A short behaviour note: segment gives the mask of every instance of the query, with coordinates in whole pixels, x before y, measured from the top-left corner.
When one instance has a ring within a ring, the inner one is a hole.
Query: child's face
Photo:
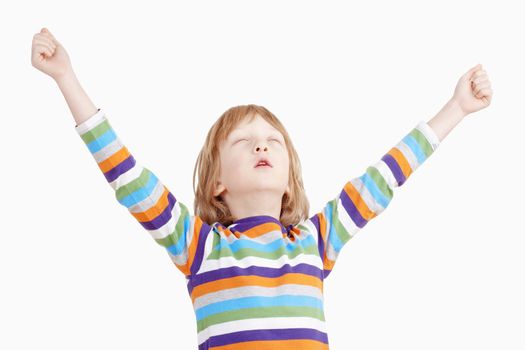
[[[258,114],[250,123],[246,118],[229,134],[227,139],[219,145],[221,167],[220,182],[214,194],[215,196],[222,194],[225,189],[227,197],[260,193],[265,190],[268,194],[275,194],[275,198],[280,201],[285,191],[289,191],[288,183],[289,179],[289,156],[283,135],[263,118]],[[271,167],[263,166],[256,167],[258,161],[262,156],[271,162]]]

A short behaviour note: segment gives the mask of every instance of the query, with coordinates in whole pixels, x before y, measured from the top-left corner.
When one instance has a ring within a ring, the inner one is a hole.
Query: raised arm
[[[347,182],[340,193],[333,199],[327,202],[322,211],[312,216],[306,223],[312,226],[317,234],[319,253],[322,258],[325,278],[329,275],[343,246],[361,229],[370,221],[382,213],[392,200],[395,188],[403,185],[414,171],[420,167],[433,153],[440,143],[459,122],[467,115],[486,107],[490,104],[492,93],[488,79],[481,65],[477,65],[464,74],[458,82],[453,96],[433,118],[428,122],[421,121],[377,162],[367,168],[363,174]]]
[[[63,94],[77,124],[75,128],[113,190],[117,199],[153,238],[160,246],[164,247],[177,268],[187,277],[199,269],[195,258],[203,247],[206,234],[210,228],[199,217],[190,215],[187,206],[180,202],[157,177],[154,173],[136,161],[110,124],[103,110],[96,108],[82,88],[72,69],[64,49],[50,34],[43,30],[39,36],[35,35],[33,42],[33,53],[41,56],[34,57],[33,66],[54,78]]]
[[[99,111],[75,128],[87,147],[110,186],[114,190],[117,201],[126,208],[134,218],[152,237],[158,244],[166,249],[177,268],[187,277],[193,274],[198,268],[195,258],[198,250],[203,249],[204,239],[210,227],[197,216],[190,215],[189,211],[186,205],[176,199],[172,192],[166,187],[152,171],[138,163],[111,126],[103,110]]]
[[[347,182],[339,194],[334,198],[326,203],[322,211],[314,215],[309,219],[309,223],[314,226],[314,230],[317,234],[319,253],[322,258],[325,278],[329,275],[332,270],[341,249],[346,243],[351,238],[370,221],[382,213],[392,200],[395,188],[403,185],[414,171],[426,161],[439,145],[439,141],[437,136],[426,122],[421,121],[379,160],[375,164],[368,166],[363,174]]]

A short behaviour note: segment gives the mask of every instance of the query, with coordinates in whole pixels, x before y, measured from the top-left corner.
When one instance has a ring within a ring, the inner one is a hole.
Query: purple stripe
[[[385,154],[381,159],[386,163],[394,175],[398,184],[398,186],[400,186],[404,183],[406,179],[403,173],[396,160],[389,154]]]
[[[211,226],[204,221],[200,220],[202,223],[201,228],[199,231],[199,240],[194,258],[192,265],[190,269],[192,275],[196,274],[200,267],[203,259],[205,244],[207,237],[211,230]],[[197,220],[196,218],[193,220]]]
[[[143,227],[148,230],[155,230],[161,227],[167,223],[172,217],[172,210],[176,202],[176,199],[172,193],[168,191],[168,206],[156,217],[152,221],[140,222]]]
[[[258,217],[252,217],[242,218],[234,222],[235,225],[229,229],[233,232],[244,232],[254,227],[271,222],[275,223],[280,226],[282,233],[287,233],[287,231],[280,221],[275,218],[265,215]]]
[[[341,192],[340,197],[342,204],[344,208],[356,225],[360,228],[364,227],[368,222],[366,219],[364,219],[357,209],[357,208],[350,197],[349,197],[347,192],[343,189]],[[332,219],[333,222],[336,219]]]
[[[324,270],[324,278],[326,279],[332,271],[333,270],[325,269]]]
[[[119,176],[135,166],[136,162],[132,155],[130,154],[129,156],[113,168],[103,174],[108,182],[112,182],[119,177]]]
[[[322,271],[318,268],[308,264],[302,263],[292,267],[289,263],[284,265],[280,268],[274,268],[268,267],[252,266],[245,268],[240,268],[235,266],[206,272],[196,275],[192,277],[192,288],[205,283],[217,280],[239,276],[244,276],[253,275],[265,277],[274,278],[281,276],[287,273],[300,273],[313,276],[322,279]]]
[[[318,250],[321,260],[323,259],[324,247],[324,242],[321,235],[320,231],[320,227],[319,216],[316,214],[309,219],[314,225],[316,229],[317,234],[318,246]]]
[[[283,340],[304,339],[316,340],[325,344],[329,344],[327,334],[318,330],[310,328],[289,328],[285,329],[260,329],[235,332],[210,337],[205,343],[199,346],[199,350],[208,348],[244,342],[255,341]]]

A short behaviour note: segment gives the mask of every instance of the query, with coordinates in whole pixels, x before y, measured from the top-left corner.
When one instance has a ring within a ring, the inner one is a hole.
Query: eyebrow
[[[238,136],[240,136],[236,134],[242,134],[247,132],[247,131],[240,129],[234,129],[236,130],[232,130],[228,136],[228,138],[230,138]],[[284,136],[277,130],[268,130],[268,132],[269,134],[284,138]]]

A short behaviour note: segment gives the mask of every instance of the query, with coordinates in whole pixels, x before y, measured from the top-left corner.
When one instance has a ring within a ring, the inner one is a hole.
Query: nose
[[[257,145],[255,148],[255,152],[258,153],[261,149],[265,151],[269,150],[268,149],[268,147],[266,146],[262,147],[261,145]]]
[[[257,143],[255,145],[255,152],[258,153],[262,150],[265,151],[269,150],[268,149],[268,146],[266,145],[264,141],[257,141]]]

